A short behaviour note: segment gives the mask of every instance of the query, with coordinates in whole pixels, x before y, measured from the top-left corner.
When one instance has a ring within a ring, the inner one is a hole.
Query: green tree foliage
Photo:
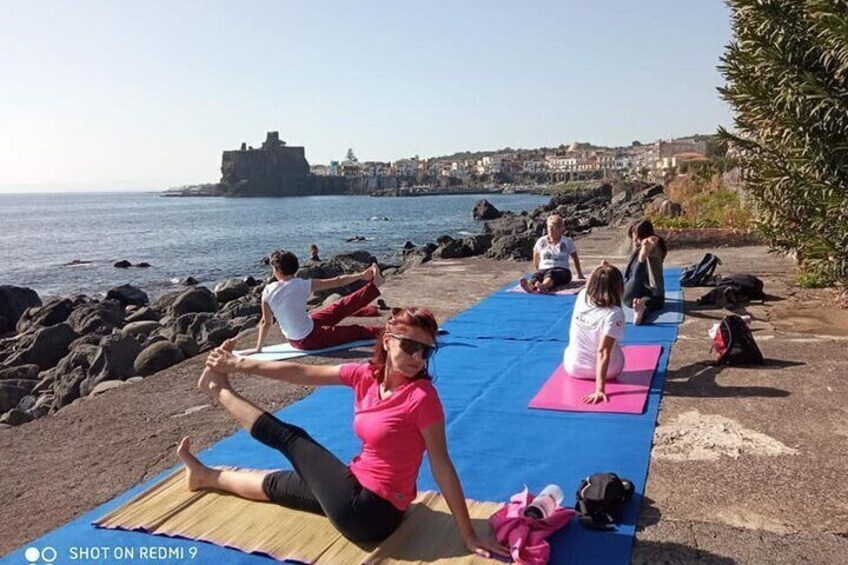
[[[766,239],[778,249],[796,251],[807,271],[834,280],[848,281],[848,2],[844,0],[728,0],[733,19],[734,38],[727,47],[719,68],[728,82],[719,92],[735,111],[735,135],[721,128],[719,134],[741,153],[741,163],[746,173],[746,186],[754,202],[759,227]]]

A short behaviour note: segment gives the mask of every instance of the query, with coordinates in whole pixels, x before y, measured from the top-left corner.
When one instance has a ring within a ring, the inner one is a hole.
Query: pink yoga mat
[[[610,401],[593,404],[582,403],[582,397],[593,392],[595,385],[594,380],[585,380],[573,378],[566,373],[561,363],[529,404],[530,408],[566,411],[641,414],[644,410],[652,378],[662,351],[662,345],[632,345],[623,347],[625,358],[624,372],[615,380],[607,382],[604,389]]]
[[[585,283],[579,283],[579,286],[571,286],[571,284],[563,288],[552,293],[546,293],[552,295],[566,295],[577,294],[585,285]],[[523,293],[528,294],[520,285],[521,284],[517,284],[513,287],[508,289],[507,292]],[[541,295],[545,295],[544,293],[538,293]]]

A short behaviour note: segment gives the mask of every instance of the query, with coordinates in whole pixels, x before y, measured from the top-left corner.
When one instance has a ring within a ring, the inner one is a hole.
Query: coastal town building
[[[314,176],[336,176],[346,178],[376,178],[385,179],[379,183],[384,186],[387,179],[414,179],[418,183],[438,179],[451,184],[465,185],[497,174],[506,183],[510,179],[523,179],[534,178],[545,182],[594,178],[635,178],[660,177],[685,162],[706,159],[707,142],[710,136],[698,136],[660,140],[650,143],[634,142],[626,147],[603,147],[584,142],[575,142],[550,149],[507,149],[471,158],[434,158],[430,159],[406,158],[391,162],[372,161],[360,162],[356,160],[332,161],[325,165],[313,165],[310,170]],[[277,147],[278,140],[271,139],[270,144]],[[263,149],[269,146],[267,139]]]
[[[419,164],[417,159],[402,159],[392,163],[391,168],[394,175],[401,177],[411,177],[415,175],[418,169]]]

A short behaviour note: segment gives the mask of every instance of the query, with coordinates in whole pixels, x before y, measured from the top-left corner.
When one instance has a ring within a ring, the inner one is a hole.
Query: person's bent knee
[[[264,444],[278,448],[288,443],[293,437],[309,437],[308,433],[300,427],[290,424],[285,423],[266,411],[261,414],[254,423],[250,431],[251,436]]]

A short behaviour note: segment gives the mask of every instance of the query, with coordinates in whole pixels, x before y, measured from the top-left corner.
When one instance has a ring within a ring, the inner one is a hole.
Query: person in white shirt
[[[573,260],[578,279],[584,278],[574,242],[570,237],[565,237],[562,217],[557,214],[553,214],[547,218],[547,235],[540,237],[535,244],[533,252],[534,274],[528,279],[523,278],[519,281],[522,288],[526,291],[532,293],[547,293],[558,287],[564,286],[571,282],[572,274],[569,268],[569,257]]]
[[[275,281],[266,286],[262,294],[262,317],[259,327],[257,346],[241,354],[246,355],[261,352],[267,335],[274,318],[278,321],[282,332],[291,345],[301,350],[314,350],[359,340],[376,338],[383,326],[337,325],[345,318],[352,315],[378,297],[380,293],[378,287],[384,282],[376,263],[361,273],[339,276],[327,279],[304,279],[295,277],[300,263],[293,253],[286,251],[276,251],[271,255],[270,264]],[[307,314],[307,301],[313,292],[331,289],[351,284],[363,279],[369,283],[337,302]]]
[[[569,342],[563,354],[563,366],[567,373],[574,378],[596,380],[595,392],[582,398],[583,402],[591,404],[608,400],[605,390],[606,382],[617,378],[623,370],[625,361],[620,342],[624,336],[625,326],[625,316],[621,306],[624,292],[624,283],[622,273],[614,266],[604,260],[590,275],[586,287],[578,293],[570,327]]]

